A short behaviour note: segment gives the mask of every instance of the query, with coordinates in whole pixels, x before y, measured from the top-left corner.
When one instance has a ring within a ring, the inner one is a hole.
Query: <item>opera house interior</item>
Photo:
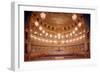
[[[30,61],[47,60],[55,60],[72,59],[89,59],[90,57],[90,14],[75,13],[71,13],[53,12],[48,12],[30,11],[24,11],[24,44],[24,61]]]

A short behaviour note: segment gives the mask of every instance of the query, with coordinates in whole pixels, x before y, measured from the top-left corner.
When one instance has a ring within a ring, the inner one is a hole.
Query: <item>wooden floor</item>
[[[90,58],[90,55],[73,55],[69,54],[71,55],[50,55],[41,57],[37,57],[33,58],[31,57],[29,60],[28,58],[24,60],[27,61],[37,61],[50,60],[68,60],[72,59],[70,60],[77,59],[83,59]]]

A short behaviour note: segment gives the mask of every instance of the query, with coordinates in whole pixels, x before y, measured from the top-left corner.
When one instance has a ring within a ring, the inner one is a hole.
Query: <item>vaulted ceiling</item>
[[[70,13],[64,13],[48,12],[32,12],[28,22],[30,34],[31,40],[35,41],[34,40],[38,41],[37,40],[42,42],[45,43],[45,42],[54,43],[60,42],[60,41],[64,43],[71,43],[76,42],[80,40],[83,40],[85,38],[86,34],[89,30],[88,26],[87,26],[85,21],[84,18],[84,14]]]

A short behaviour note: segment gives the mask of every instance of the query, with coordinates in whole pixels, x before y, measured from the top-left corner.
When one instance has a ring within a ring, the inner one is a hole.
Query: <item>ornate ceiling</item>
[[[27,23],[25,25],[25,52],[26,50],[25,56],[25,60],[36,60],[41,58],[42,59],[48,59],[67,58],[86,58],[90,57],[89,50],[89,36],[88,36],[90,32],[89,29],[89,27],[86,21],[85,20],[84,14],[70,13],[64,13],[48,12],[31,12],[31,14],[28,19]]]
[[[83,14],[71,13],[64,13],[48,12],[32,12],[28,23],[29,27],[30,37],[31,37],[31,41],[33,40],[34,42],[34,40],[38,41],[36,40],[43,42],[43,43],[47,42],[51,43],[49,42],[54,43],[60,42],[67,43],[72,43],[76,42],[80,40],[83,40],[85,37],[86,36],[85,33],[89,31],[88,27],[85,22],[84,17],[84,15]]]

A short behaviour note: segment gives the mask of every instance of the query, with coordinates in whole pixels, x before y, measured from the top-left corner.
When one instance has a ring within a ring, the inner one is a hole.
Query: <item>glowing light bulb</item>
[[[82,36],[80,36],[79,38],[81,41],[82,37]]]
[[[77,19],[77,15],[75,14],[72,15],[72,20],[76,20]]]
[[[48,33],[44,34],[47,36],[48,36]]]
[[[44,29],[42,32],[43,33],[45,33]]]
[[[72,42],[72,39],[70,39],[69,42]]]
[[[37,38],[34,36],[33,38],[36,40]]]
[[[46,15],[43,11],[41,14],[40,12],[40,17],[43,19],[47,18],[46,17]]]
[[[75,31],[71,32],[74,34],[75,34]]]
[[[68,38],[68,35],[66,35],[66,38]]]
[[[44,29],[40,26],[39,29],[40,30]]]
[[[54,37],[57,38],[56,34]]]
[[[70,36],[72,36],[72,33],[70,33]]]
[[[34,33],[35,34],[37,34],[36,30]]]
[[[61,42],[62,44],[66,42],[64,41],[63,39]]]
[[[59,40],[61,36],[61,34],[60,33],[57,34],[58,38]]]
[[[44,41],[48,43],[48,40],[47,39]]]
[[[55,40],[52,42],[57,43],[57,41]]]
[[[77,37],[76,39],[78,42],[79,38],[79,37]]]
[[[52,43],[52,40],[48,41],[51,43]]]
[[[56,35],[61,36],[61,34],[59,33]]]
[[[42,35],[40,32],[40,37]]]
[[[63,39],[64,37],[62,34],[61,38]]]
[[[82,34],[82,32],[79,32],[79,34]]]
[[[83,35],[82,38],[85,38],[85,35]]]
[[[78,26],[81,27],[82,23],[80,22],[79,21]]]
[[[83,30],[83,33],[85,33],[85,30]]]
[[[33,38],[34,37],[31,33],[30,37]]]
[[[50,37],[52,37],[52,34],[50,34]]]
[[[35,21],[35,26],[39,26],[39,22],[37,21]]]
[[[75,27],[75,31],[79,30],[77,29],[79,28]]]

